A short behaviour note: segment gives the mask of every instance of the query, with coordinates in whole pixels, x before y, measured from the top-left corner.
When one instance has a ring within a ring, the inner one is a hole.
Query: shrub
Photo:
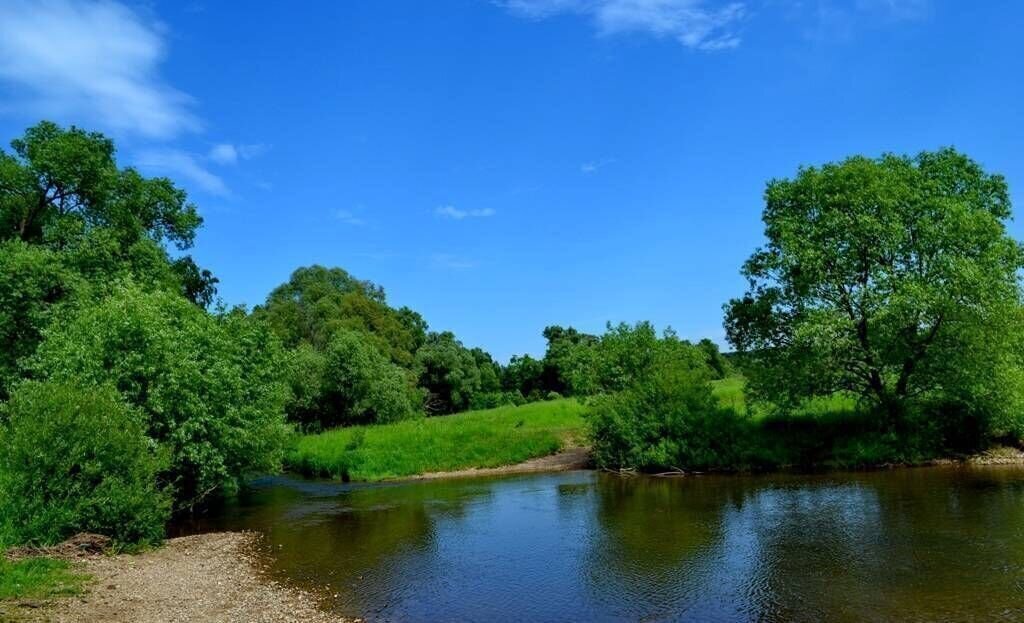
[[[713,467],[734,467],[740,461],[745,422],[733,412],[719,407],[707,379],[707,371],[702,367],[692,367],[683,362],[665,364],[652,371],[649,375],[620,392],[596,397],[588,414],[594,459],[598,466],[613,468],[633,468],[648,471],[676,468],[683,469],[699,469]]]
[[[102,533],[124,543],[153,542],[161,539],[170,508],[170,495],[157,485],[157,473],[166,463],[145,435],[140,412],[130,407],[112,387],[86,387],[73,384],[26,382],[18,386],[3,410],[3,424],[0,428],[0,493],[0,531],[13,543],[50,544],[82,531]]]
[[[122,286],[101,303],[81,309],[76,315],[50,329],[29,365],[36,376],[61,381],[77,380],[90,385],[111,384],[144,413],[147,435],[170,450],[171,460],[168,475],[180,507],[191,504],[217,489],[232,491],[245,475],[278,469],[288,431],[282,415],[288,389],[280,378],[284,355],[268,330],[239,312],[212,317],[176,293],[160,292],[146,293],[133,286]]]

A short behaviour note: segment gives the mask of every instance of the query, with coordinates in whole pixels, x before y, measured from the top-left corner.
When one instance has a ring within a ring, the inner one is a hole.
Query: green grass
[[[811,468],[858,468],[884,464],[919,463],[941,455],[941,448],[930,431],[896,433],[888,432],[877,414],[860,408],[854,395],[841,393],[810,399],[791,412],[774,411],[763,405],[749,405],[745,396],[745,380],[739,375],[712,382],[713,392],[721,405],[746,418],[745,433],[740,440],[742,461],[738,468],[771,469],[786,466],[799,466]]]
[[[749,409],[752,418],[756,420],[764,419],[770,414],[764,409],[752,408],[748,405],[745,394],[746,380],[741,376],[731,376],[726,378],[712,381],[713,394],[717,397],[721,406],[733,409],[737,414],[746,415]],[[830,396],[810,399],[789,415],[794,418],[830,416],[836,414],[852,413],[857,410],[857,399],[849,394],[837,393]]]
[[[745,414],[747,410],[746,400],[744,392],[745,384],[745,379],[740,376],[731,376],[718,380],[711,381],[713,393],[723,407],[732,408],[737,414]]]
[[[400,422],[392,424],[341,428],[318,434],[299,437],[286,457],[286,465],[289,469],[309,475],[365,481],[374,481],[432,472],[503,466],[550,454],[567,445],[582,443],[584,436],[583,406],[571,398],[462,413]]]
[[[0,555],[0,601],[20,599],[42,599],[79,594],[82,590],[84,582],[88,579],[87,575],[74,571],[67,562],[43,557],[30,558],[12,562]]]

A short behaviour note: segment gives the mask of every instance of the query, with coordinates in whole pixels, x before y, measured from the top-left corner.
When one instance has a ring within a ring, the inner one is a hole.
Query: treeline
[[[552,325],[542,332],[548,343],[543,359],[517,355],[504,367],[482,349],[465,347],[451,332],[431,332],[421,315],[410,309],[389,307],[383,288],[371,282],[359,280],[342,269],[313,266],[296,269],[288,282],[273,290],[264,304],[253,309],[252,318],[275,333],[290,356],[287,378],[292,395],[286,406],[287,418],[307,432],[343,425],[385,423],[425,415],[437,415],[568,396],[587,396],[622,388],[644,367],[660,340],[689,346],[670,332],[659,338],[650,323],[610,326],[602,337]],[[703,339],[697,346],[716,379],[725,376],[730,366],[713,342]]]

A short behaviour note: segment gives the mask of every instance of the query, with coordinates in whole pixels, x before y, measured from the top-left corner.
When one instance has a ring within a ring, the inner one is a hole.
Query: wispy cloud
[[[915,20],[925,18],[931,12],[931,0],[857,0],[856,6],[860,11],[878,14],[893,20]]]
[[[834,0],[793,0],[789,6],[788,17],[803,24],[803,34],[811,40],[830,43],[852,41],[860,30],[873,27],[888,26],[926,19],[932,10],[931,0],[857,0],[853,2]]]
[[[208,155],[209,159],[219,164],[228,165],[236,164],[240,160],[248,160],[256,157],[262,154],[266,151],[266,147],[261,144],[241,144],[237,145],[229,143],[222,143],[213,146]]]
[[[366,221],[351,211],[342,209],[337,209],[332,213],[335,219],[345,224],[355,226],[361,226],[366,224]]]
[[[442,218],[457,220],[462,220],[466,218],[483,218],[495,216],[496,212],[494,209],[490,208],[463,210],[450,205],[439,207],[435,210],[435,215]]]
[[[644,33],[658,37],[670,37],[689,48],[710,51],[737,47],[742,41],[735,29],[746,13],[746,6],[739,2],[707,2],[703,0],[505,0],[504,5],[514,13],[533,19],[544,19],[558,14],[571,13],[587,16],[592,20],[599,34],[610,35],[629,33]]]
[[[176,177],[185,180],[186,184],[191,184],[208,193],[227,198],[231,193],[222,179],[204,167],[198,158],[191,154],[180,150],[168,148],[161,149],[149,149],[138,154],[135,161],[140,168],[148,170],[158,174]]]
[[[580,165],[580,171],[585,174],[591,174],[615,162],[615,160],[610,158],[605,158],[599,160],[589,161]]]
[[[67,0],[6,0],[0,3],[0,81],[18,89],[13,95],[9,90],[5,98],[19,100],[17,108],[32,110],[36,116],[54,116],[153,138],[169,138],[186,131],[198,130],[201,124],[191,110],[192,98],[164,83],[158,71],[166,52],[161,27],[121,4],[105,0],[74,2]]]
[[[438,253],[431,256],[431,264],[436,268],[451,270],[464,270],[476,267],[477,263],[472,260],[454,255],[445,253]]]

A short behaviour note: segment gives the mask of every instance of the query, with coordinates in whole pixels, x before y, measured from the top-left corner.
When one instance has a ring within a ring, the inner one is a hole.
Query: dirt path
[[[216,533],[172,539],[156,550],[134,555],[98,555],[85,558],[81,563],[93,579],[83,596],[58,600],[42,607],[30,603],[7,614],[19,617],[14,620],[78,623],[93,622],[172,623],[210,622],[217,623],[322,623],[347,620],[331,616],[318,609],[316,596],[278,584],[267,576],[262,559],[254,553],[253,546],[260,537],[257,533]]]
[[[400,479],[404,480],[429,480],[447,478],[456,478],[475,477],[493,475],[547,472],[557,472],[588,468],[591,460],[588,448],[579,447],[566,449],[556,454],[531,459],[521,463],[505,466],[490,468],[473,468],[444,472],[431,472]]]

